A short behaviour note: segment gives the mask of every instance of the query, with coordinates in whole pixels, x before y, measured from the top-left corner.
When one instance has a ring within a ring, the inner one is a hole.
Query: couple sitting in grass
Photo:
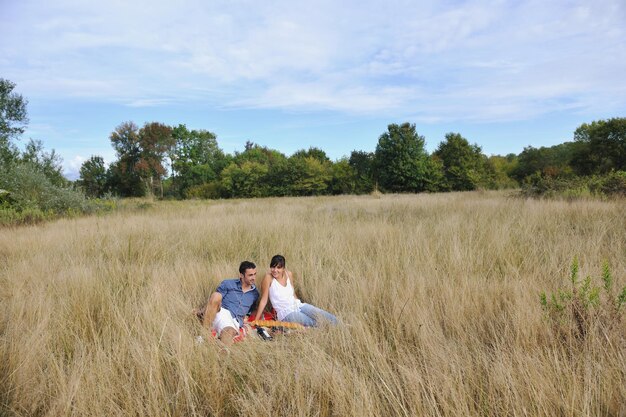
[[[276,314],[276,319],[283,322],[297,323],[307,327],[316,327],[324,320],[333,324],[337,324],[337,317],[321,309],[309,304],[301,302],[296,296],[294,288],[293,274],[285,268],[285,258],[278,254],[271,259],[269,272],[265,274],[260,295],[255,285],[257,272],[255,263],[247,261],[242,262],[239,268],[240,275],[238,279],[224,280],[209,298],[206,307],[197,313],[206,328],[211,326],[223,343],[230,344],[238,336],[240,328],[245,325],[244,321],[245,317],[258,302],[254,321],[260,320],[269,299]]]

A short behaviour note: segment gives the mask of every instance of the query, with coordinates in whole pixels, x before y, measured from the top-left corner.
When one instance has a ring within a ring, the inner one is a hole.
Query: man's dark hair
[[[239,271],[240,273],[245,275],[245,271],[248,269],[255,269],[256,267],[256,265],[252,262],[248,261],[244,261],[240,264]]]
[[[285,258],[281,255],[276,255],[272,257],[270,264],[270,268],[273,267],[285,267],[286,263]]]

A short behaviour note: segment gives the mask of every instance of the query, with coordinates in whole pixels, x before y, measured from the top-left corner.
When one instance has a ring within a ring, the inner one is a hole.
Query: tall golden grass
[[[626,416],[626,330],[623,323],[603,338],[594,334],[580,344],[567,343],[556,336],[540,307],[539,292],[567,286],[571,260],[577,255],[583,275],[600,275],[602,261],[607,259],[620,288],[626,283],[626,212],[624,202],[524,200],[492,192],[436,194],[267,199],[202,202],[160,202],[138,211],[123,211],[102,217],[62,220],[44,225],[0,230],[0,415],[13,416],[176,416],[235,415],[344,416],[348,415],[457,416]],[[298,274],[302,298],[336,314],[343,324],[282,337],[266,343],[253,336],[225,351],[191,315],[222,279],[235,277],[240,260],[256,261],[261,276],[274,253],[286,255],[288,268]],[[199,334],[207,341],[196,343]]]

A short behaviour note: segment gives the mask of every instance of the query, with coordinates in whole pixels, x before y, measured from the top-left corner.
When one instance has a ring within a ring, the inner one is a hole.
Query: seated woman
[[[285,258],[280,255],[276,255],[271,259],[270,266],[270,272],[266,274],[262,284],[261,290],[262,294],[260,298],[255,320],[259,320],[267,304],[268,297],[277,314],[277,320],[282,321],[298,323],[308,327],[316,327],[322,322],[326,321],[337,325],[337,318],[333,315],[321,309],[307,303],[303,303],[296,297],[293,284],[293,276],[291,272],[285,269]]]

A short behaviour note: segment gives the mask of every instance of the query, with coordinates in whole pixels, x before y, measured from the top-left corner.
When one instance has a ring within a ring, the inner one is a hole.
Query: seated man
[[[205,310],[199,312],[198,316],[202,319],[203,326],[207,327],[211,326],[216,332],[219,339],[224,343],[228,345],[232,344],[233,340],[239,333],[239,328],[244,325],[244,318],[249,312],[259,297],[259,293],[255,285],[255,281],[257,272],[255,263],[245,261],[240,264],[239,271],[240,274],[238,279],[229,279],[222,281],[214,293],[209,298]]]

